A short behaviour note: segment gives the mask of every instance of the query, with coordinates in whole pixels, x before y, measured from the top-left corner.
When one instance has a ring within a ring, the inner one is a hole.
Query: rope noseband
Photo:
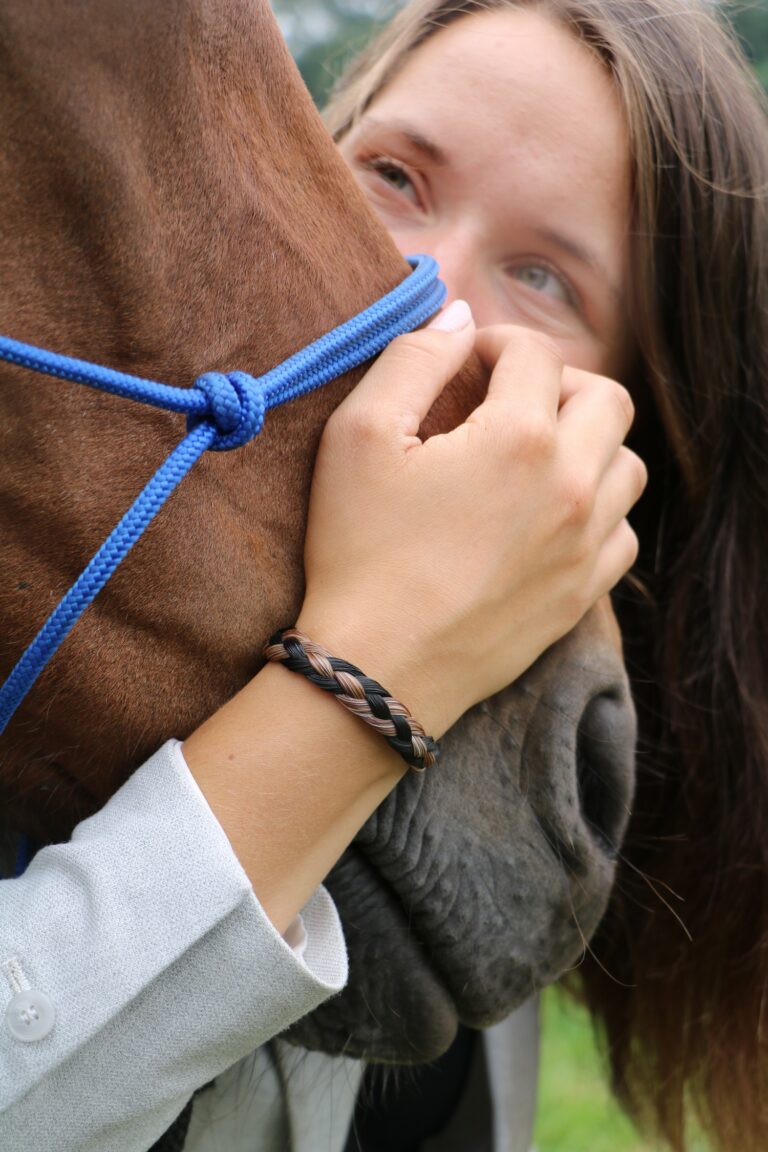
[[[310,391],[356,368],[383,350],[392,339],[423,324],[441,307],[446,295],[435,260],[425,255],[408,259],[413,271],[402,283],[363,312],[324,335],[257,379],[242,372],[209,372],[199,377],[191,388],[177,388],[43,350],[0,336],[0,359],[44,374],[80,383],[187,416],[187,432],[56,607],[0,688],[0,734],[5,731],[10,719],[78,619],[100,591],[182,479],[206,450],[226,451],[246,444],[261,432],[266,411]]]

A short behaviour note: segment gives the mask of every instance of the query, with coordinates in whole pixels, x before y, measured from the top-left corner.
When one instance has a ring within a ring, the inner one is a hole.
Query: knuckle
[[[643,460],[633,452],[627,450],[630,466],[632,471],[635,489],[639,496],[644,492],[648,482],[648,470]]]
[[[595,492],[594,486],[585,473],[581,472],[577,474],[571,474],[561,487],[560,500],[561,515],[564,523],[576,528],[583,528],[589,521],[594,506]]]
[[[608,387],[611,400],[617,410],[620,421],[628,428],[632,425],[635,415],[635,406],[629,391],[622,385],[612,380],[605,380]]]
[[[375,442],[381,437],[381,422],[377,420],[371,406],[360,403],[346,403],[333,412],[326,425],[323,434],[324,447],[338,447],[342,445],[354,445]]]
[[[623,523],[624,531],[626,554],[626,564],[624,570],[625,572],[633,567],[638,558],[640,549],[639,539],[636,533],[625,519]]]
[[[552,456],[556,443],[556,431],[555,422],[543,412],[537,413],[528,413],[524,423],[517,429],[517,442],[515,446],[516,452],[521,453],[527,458],[534,459]]]

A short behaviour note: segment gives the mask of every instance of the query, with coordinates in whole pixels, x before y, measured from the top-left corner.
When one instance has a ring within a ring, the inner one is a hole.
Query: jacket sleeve
[[[338,916],[328,893],[320,887],[302,913],[301,947],[294,950],[276,931],[261,907],[224,833],[187,768],[178,742],[170,742],[144,764],[97,814],[77,826],[69,843],[42,848],[20,879],[0,881],[0,1148],[23,1152],[145,1152],[173,1122],[194,1091],[343,987],[347,977],[346,954]]]

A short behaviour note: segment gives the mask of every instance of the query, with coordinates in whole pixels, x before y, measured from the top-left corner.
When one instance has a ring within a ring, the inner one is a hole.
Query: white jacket
[[[264,913],[226,837],[185,764],[179,742],[171,741],[134,773],[100,812],[77,826],[70,842],[41,849],[21,878],[0,881],[0,1065],[0,1149],[16,1152],[145,1152],[169,1128],[196,1088],[216,1078],[216,1086],[197,1098],[184,1152],[342,1152],[362,1071],[357,1062],[298,1052],[283,1042],[262,1046],[343,986],[347,978],[346,952],[339,919],[329,894],[320,886],[286,936],[282,939]],[[494,1152],[526,1152],[535,1097],[536,1008],[531,1005],[485,1035],[494,1108]],[[13,836],[8,832],[0,846],[0,874],[11,875]]]

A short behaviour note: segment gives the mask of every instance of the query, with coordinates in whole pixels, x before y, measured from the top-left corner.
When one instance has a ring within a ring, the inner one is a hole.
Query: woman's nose
[[[457,299],[464,299],[470,304],[476,324],[480,327],[499,322],[498,308],[495,303],[489,271],[486,266],[478,240],[468,227],[455,226],[450,228],[422,229],[416,237],[412,232],[402,233],[395,231],[391,234],[404,256],[421,252],[432,256],[439,264],[441,278],[448,290],[447,302]]]
[[[470,237],[455,232],[422,238],[427,246],[423,249],[439,263],[440,276],[447,288],[449,302],[455,299],[464,299],[470,304],[478,327],[491,322],[492,302],[488,286],[484,281],[482,261]]]
[[[441,278],[447,287],[449,300],[460,298],[467,299],[472,289],[473,269],[470,246],[462,237],[438,235],[433,237],[425,237],[429,245],[427,251],[439,264]],[[474,306],[470,298],[469,303]]]

